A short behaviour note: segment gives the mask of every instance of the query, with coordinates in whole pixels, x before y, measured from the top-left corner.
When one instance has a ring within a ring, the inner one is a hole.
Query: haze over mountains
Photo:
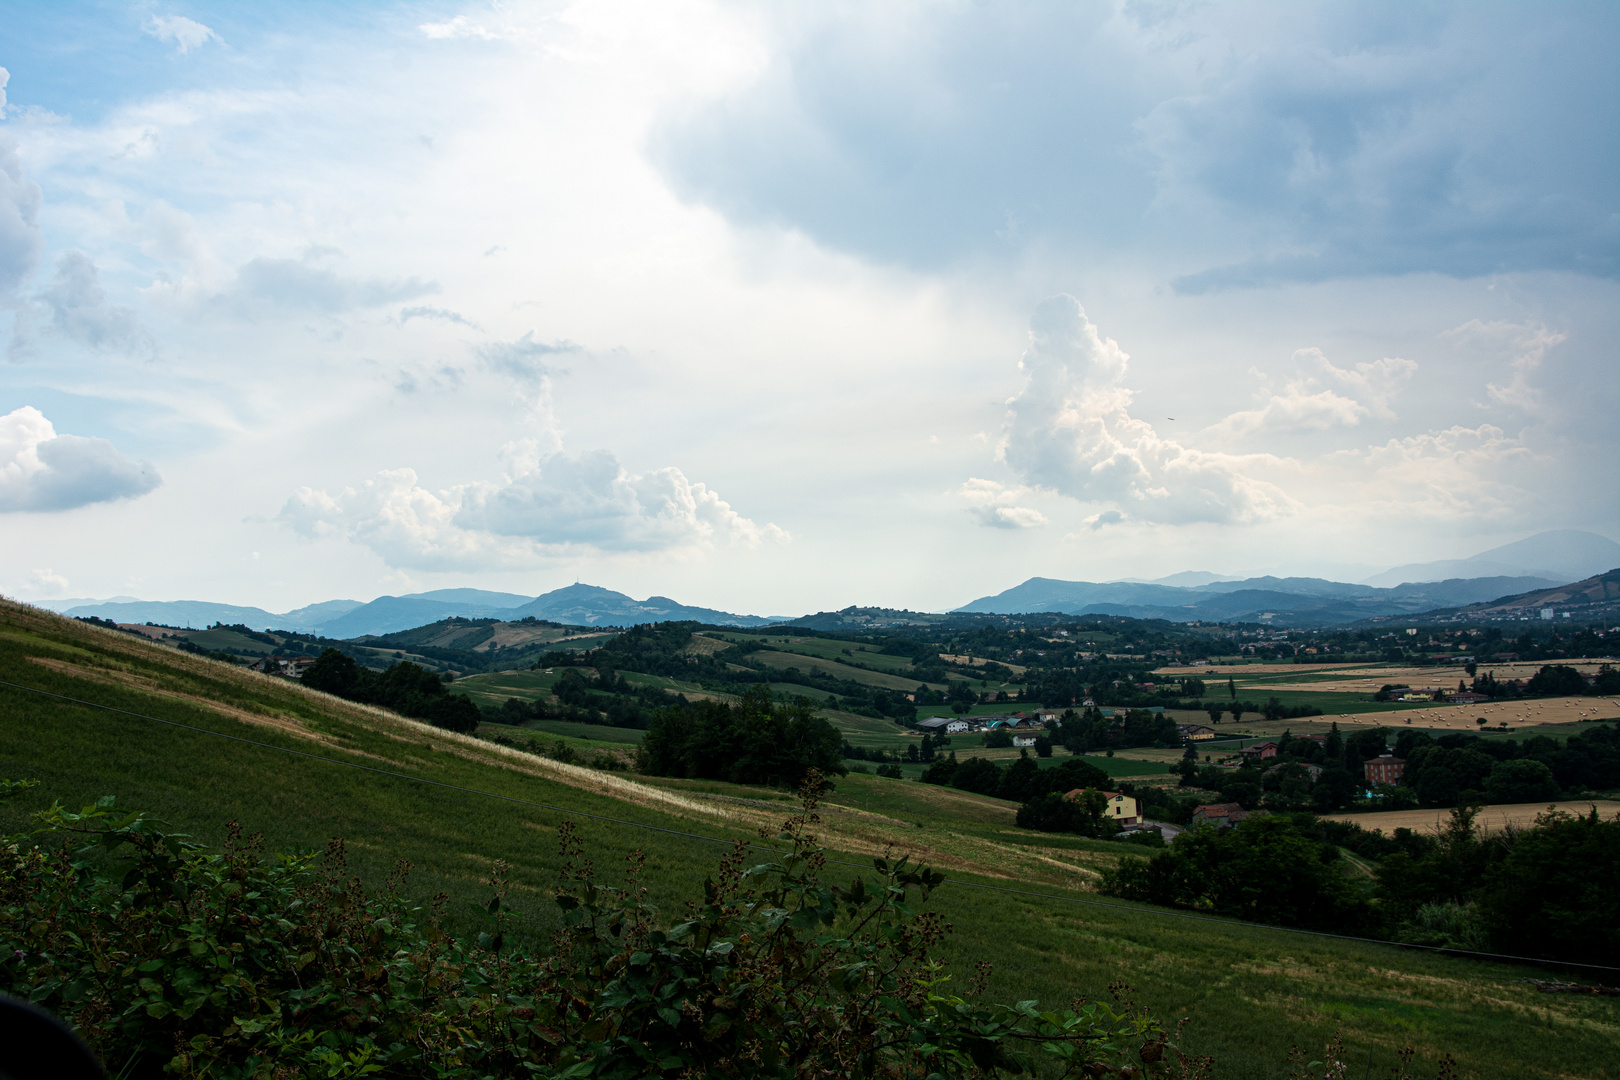
[[[65,614],[76,617],[92,616],[128,623],[155,623],[201,627],[217,622],[245,624],[251,628],[296,630],[338,639],[391,633],[454,617],[520,620],[527,617],[573,625],[630,625],[655,621],[691,620],[718,625],[754,626],[791,620],[792,616],[769,618],[688,606],[658,595],[642,601],[601,587],[578,583],[534,597],[468,588],[445,589],[401,596],[383,596],[371,601],[334,600],[279,614],[258,608],[193,601],[142,601],[122,596],[110,601],[55,605]]]
[[[1207,571],[1186,571],[1152,581],[1083,582],[1039,577],[953,610],[968,613],[1023,613],[1106,614],[1177,621],[1263,621],[1278,625],[1335,625],[1372,617],[1449,609],[1564,585],[1620,566],[1620,544],[1590,532],[1550,531],[1464,559],[1400,566],[1353,585],[1319,578],[1262,576],[1237,580]],[[740,615],[654,596],[641,600],[598,586],[577,583],[536,597],[470,588],[454,588],[364,601],[330,600],[283,613],[204,601],[70,600],[50,605],[70,616],[94,616],[121,622],[203,627],[216,622],[317,633],[334,639],[391,633],[454,617],[518,620],[528,617],[573,625],[626,625],[667,620],[692,620],[716,625],[755,626],[794,621],[795,617]]]
[[[1576,530],[1553,530],[1482,552],[1469,558],[1399,566],[1364,580],[1362,584],[1380,587],[1390,587],[1406,583],[1438,582],[1451,579],[1508,576],[1541,577],[1562,584],[1586,578],[1620,565],[1620,545],[1600,535]]]

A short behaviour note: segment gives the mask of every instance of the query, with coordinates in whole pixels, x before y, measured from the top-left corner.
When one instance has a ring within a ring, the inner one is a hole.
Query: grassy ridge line
[[[1172,1015],[1183,1006],[1195,1010],[1188,1037],[1196,1050],[1221,1056],[1223,1077],[1279,1076],[1289,1043],[1319,1044],[1338,1026],[1380,1074],[1406,1039],[1457,1054],[1465,1076],[1612,1077],[1617,1010],[1604,999],[1540,998],[1512,981],[1522,970],[1240,926],[1190,922],[1132,910],[1092,908],[946,886],[931,904],[958,928],[947,950],[962,977],[978,958],[997,960],[996,996],[1061,1002],[1076,994],[1101,995],[1110,981],[1125,977],[1143,1000]],[[233,816],[277,847],[319,846],[334,834],[348,837],[354,869],[376,882],[401,855],[417,864],[416,887],[451,894],[453,913],[485,895],[480,882],[491,858],[510,858],[537,941],[551,925],[546,897],[557,864],[551,835],[561,815],[309,761],[0,688],[0,770],[42,779],[33,807],[54,796],[73,804],[115,791],[213,842]],[[689,823],[646,807],[510,767],[523,758],[395,721],[387,726],[369,711],[163,649],[142,658],[123,642],[53,618],[29,631],[7,609],[0,624],[0,678],[284,745],[308,747],[291,734],[222,715],[191,701],[99,683],[28,662],[27,655],[117,664],[194,689],[203,682],[269,713],[304,706],[310,723],[355,753],[386,757],[436,779],[682,829]],[[651,898],[673,912],[716,862],[718,845],[586,820],[581,830],[604,871],[637,847],[648,852]],[[1012,831],[995,820],[996,807],[964,800],[930,809],[900,783],[851,776],[834,801],[895,822],[916,815],[931,833]],[[716,819],[697,832],[747,837],[752,830]]]

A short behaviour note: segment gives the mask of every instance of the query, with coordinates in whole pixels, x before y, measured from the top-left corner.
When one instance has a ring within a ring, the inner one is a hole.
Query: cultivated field
[[[1544,803],[1495,805],[1484,807],[1476,820],[1476,827],[1486,834],[1499,832],[1508,827],[1525,827],[1533,824],[1537,816],[1551,809],[1584,816],[1595,807],[1602,818],[1611,818],[1620,812],[1620,802],[1599,799],[1549,804]],[[1407,828],[1419,833],[1438,834],[1449,820],[1451,810],[1430,809],[1352,814],[1324,815],[1327,819],[1353,822],[1365,829],[1382,831],[1389,836],[1398,828]]]
[[[1593,720],[1620,719],[1620,701],[1606,698],[1570,697],[1465,705],[1437,705],[1379,712],[1361,712],[1326,718],[1337,720],[1341,726],[1411,726],[1451,731],[1478,730],[1482,727],[1497,728],[1504,723],[1511,727],[1527,725],[1562,724]],[[1481,716],[1488,722],[1485,726],[1476,723]]]

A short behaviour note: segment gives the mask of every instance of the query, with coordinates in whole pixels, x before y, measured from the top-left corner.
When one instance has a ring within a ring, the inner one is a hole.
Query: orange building
[[[1364,763],[1364,774],[1369,785],[1385,784],[1398,787],[1404,772],[1405,759],[1394,757],[1387,752],[1376,758],[1368,760]]]

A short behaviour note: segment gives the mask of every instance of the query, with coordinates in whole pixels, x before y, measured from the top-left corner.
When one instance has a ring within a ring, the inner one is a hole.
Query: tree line
[[[1532,827],[1482,836],[1476,826],[1477,807],[1458,807],[1439,837],[1398,829],[1388,838],[1348,823],[1323,821],[1309,813],[1260,813],[1227,830],[1204,825],[1180,834],[1165,850],[1146,859],[1128,857],[1103,876],[1102,891],[1118,897],[1253,921],[1368,936],[1390,936],[1409,943],[1620,965],[1620,816],[1603,821],[1594,807],[1586,816],[1544,813]],[[1361,883],[1346,868],[1347,851],[1375,864],[1374,877]]]
[[[735,704],[704,699],[660,710],[652,717],[637,753],[637,770],[651,775],[722,780],[742,784],[770,784],[797,787],[812,770],[826,775],[846,773],[841,754],[842,736],[806,702],[785,703],[774,701],[767,687],[758,684],[745,692]]]
[[[411,662],[395,663],[380,673],[364,667],[338,650],[329,648],[300,676],[304,685],[352,701],[376,705],[448,730],[471,733],[480,722],[480,711],[467,696],[448,693],[443,678]]]

